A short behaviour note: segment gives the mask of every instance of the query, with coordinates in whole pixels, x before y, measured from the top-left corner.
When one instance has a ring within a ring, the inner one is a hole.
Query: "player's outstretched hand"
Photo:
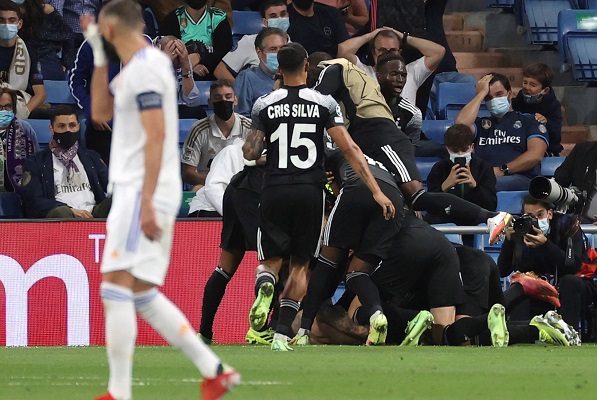
[[[395,208],[393,204],[390,199],[388,199],[381,191],[377,194],[374,194],[374,198],[377,203],[382,207],[384,218],[387,220],[394,218],[395,214]]]
[[[142,201],[141,206],[141,227],[145,235],[148,239],[152,241],[159,240],[161,236],[162,232],[160,228],[157,223],[155,211],[151,199],[146,201]]]

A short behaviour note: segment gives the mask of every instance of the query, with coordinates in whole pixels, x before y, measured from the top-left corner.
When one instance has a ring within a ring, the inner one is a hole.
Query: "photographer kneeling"
[[[523,216],[516,219],[506,231],[506,238],[502,246],[498,261],[501,276],[506,277],[514,271],[533,272],[559,288],[559,311],[565,322],[578,329],[582,310],[591,303],[593,297],[597,297],[597,286],[593,280],[574,275],[580,271],[582,262],[587,259],[583,233],[577,215],[555,213],[550,204],[527,195],[523,200]],[[549,290],[549,285],[523,277],[526,282],[514,283],[504,292],[511,320],[527,320],[538,314],[543,314],[558,304],[558,299]]]

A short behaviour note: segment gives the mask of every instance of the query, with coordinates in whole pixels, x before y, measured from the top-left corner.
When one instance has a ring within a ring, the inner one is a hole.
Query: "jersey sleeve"
[[[526,116],[527,121],[527,141],[533,138],[540,138],[544,140],[549,147],[549,135],[546,126],[542,124],[535,120],[534,116],[530,115]]]
[[[323,104],[326,108],[328,110],[329,116],[326,121],[325,126],[326,130],[332,128],[336,126],[344,126],[344,120],[341,109],[339,105],[332,96],[328,95],[323,97]]]
[[[254,103],[251,114],[251,129],[260,131],[264,132],[265,128],[261,116],[261,112],[265,107],[265,102],[259,97],[255,103]]]
[[[190,130],[184,143],[182,147],[181,158],[181,162],[184,164],[191,165],[197,167],[201,159],[201,151],[205,137],[202,130],[197,126]]]
[[[422,57],[408,64],[407,65],[408,79],[412,79],[415,84],[416,88],[419,88],[424,82],[432,73],[426,66],[424,61],[425,57]]]
[[[166,94],[167,79],[174,79],[174,74],[171,67],[166,69],[166,63],[160,62],[155,62],[138,64],[134,67],[142,67],[142,69],[127,75],[127,86],[134,98],[140,111],[162,107],[163,96]],[[169,77],[164,74],[171,74]]]
[[[235,76],[247,65],[253,66],[253,61],[254,59],[253,54],[255,54],[254,35],[244,35],[238,42],[236,48],[234,48],[224,56],[222,60],[228,68]]]
[[[325,67],[320,74],[318,79],[313,89],[325,95],[330,95],[335,96],[341,90],[343,86],[342,72],[342,66],[338,64],[335,64]]]

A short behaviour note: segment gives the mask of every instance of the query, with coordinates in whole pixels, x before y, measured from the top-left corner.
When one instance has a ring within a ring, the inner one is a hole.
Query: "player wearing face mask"
[[[550,143],[546,127],[535,120],[534,116],[520,113],[512,110],[510,103],[512,92],[508,78],[500,74],[489,74],[480,79],[476,85],[476,95],[460,112],[456,118],[456,123],[468,125],[475,134],[475,153],[490,163],[497,178],[496,190],[500,191],[509,190],[526,190],[531,179],[540,174],[540,163]],[[483,101],[491,114],[489,118],[478,118],[479,109]]]
[[[581,313],[597,296],[597,286],[593,280],[580,274],[581,264],[587,257],[582,231],[575,215],[556,213],[548,203],[534,199],[529,195],[524,198],[522,211],[536,220],[528,233],[520,232],[514,227],[507,228],[506,235],[498,260],[501,277],[509,276],[513,271],[532,272],[544,278],[557,287],[559,291],[559,312],[566,323],[574,327],[579,327]],[[554,301],[549,302],[529,297],[537,294],[523,281],[518,284],[514,284],[504,293],[509,304],[510,320],[527,320],[536,315],[553,308]]]

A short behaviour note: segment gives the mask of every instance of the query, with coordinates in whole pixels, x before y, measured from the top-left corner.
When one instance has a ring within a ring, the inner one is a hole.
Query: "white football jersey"
[[[110,89],[114,97],[114,114],[109,173],[110,183],[142,189],[145,172],[144,151],[147,135],[141,121],[141,112],[146,109],[161,108],[164,114],[165,135],[159,177],[153,200],[155,208],[165,212],[177,214],[181,203],[182,187],[178,146],[178,119],[177,86],[171,61],[162,51],[148,46],[138,51],[111,82]]]

